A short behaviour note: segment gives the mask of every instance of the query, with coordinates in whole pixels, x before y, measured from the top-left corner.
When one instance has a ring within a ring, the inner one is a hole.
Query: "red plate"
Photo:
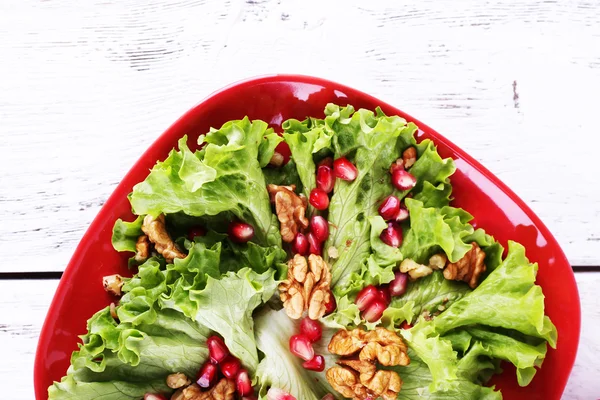
[[[323,110],[327,102],[372,109],[379,105],[388,115],[399,115],[420,126],[419,138],[433,138],[442,157],[452,157],[456,162],[457,170],[452,179],[455,206],[462,207],[474,215],[477,226],[482,227],[504,245],[509,238],[525,245],[528,258],[539,263],[538,282],[543,288],[546,299],[546,311],[558,328],[558,349],[549,351],[541,369],[528,387],[522,388],[517,385],[514,369],[508,368],[493,381],[502,391],[505,399],[559,399],[564,389],[575,359],[580,333],[580,303],[574,275],[566,258],[553,236],[529,207],[498,179],[470,156],[429,127],[399,110],[375,98],[354,89],[322,79],[292,75],[279,75],[248,80],[234,84],[215,93],[189,111],[165,132],[142,156],[121,182],[100,211],[81,241],[63,275],[45,321],[41,334],[36,355],[34,378],[37,399],[46,399],[48,386],[65,375],[72,350],[77,349],[78,335],[85,333],[87,319],[96,311],[112,301],[100,285],[102,276],[116,273],[127,274],[126,260],[130,254],[117,253],[111,246],[112,227],[117,218],[132,219],[127,195],[135,184],[143,180],[157,160],[165,158],[181,136],[188,134],[194,143],[197,136],[232,119],[240,119],[245,116],[266,121],[276,128],[287,118],[303,119],[307,116],[324,117]]]

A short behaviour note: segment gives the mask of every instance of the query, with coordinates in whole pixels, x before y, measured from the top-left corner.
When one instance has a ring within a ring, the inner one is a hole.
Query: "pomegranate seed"
[[[390,174],[392,174],[397,170],[404,170],[404,162],[402,158],[400,158],[395,161],[395,162],[391,164],[390,169]]]
[[[220,364],[220,368],[222,373],[225,377],[229,379],[233,379],[237,374],[241,366],[240,360],[235,357],[230,355],[224,360]]]
[[[313,320],[306,316],[301,322],[300,327],[300,333],[306,336],[311,342],[315,342],[321,339],[322,335],[322,329],[321,324],[317,321]]]
[[[409,212],[407,208],[402,204],[401,204],[399,208],[398,215],[397,213],[396,220],[397,222],[401,222],[409,218]]]
[[[335,182],[335,177],[332,169],[328,166],[322,165],[317,168],[316,179],[317,187],[323,190],[324,192],[329,193],[333,190]]]
[[[311,192],[309,196],[309,203],[318,210],[326,210],[329,205],[329,198],[326,192],[319,188],[314,188]]]
[[[253,395],[253,390],[250,378],[248,372],[244,369],[240,369],[236,377],[236,389],[239,395],[244,396]]]
[[[374,301],[379,298],[380,295],[377,289],[372,285],[368,285],[359,292],[355,301],[355,303],[358,307],[360,311],[364,310]]]
[[[207,345],[209,352],[210,357],[213,362],[218,364],[226,358],[230,354],[228,348],[220,337],[216,336],[212,336],[207,339]]]
[[[390,220],[396,218],[399,212],[400,208],[400,200],[395,196],[391,195],[386,197],[381,204],[378,209],[379,215],[386,220]]]
[[[387,228],[383,230],[380,235],[380,239],[386,244],[392,247],[396,248],[400,246],[402,242],[402,229],[397,223],[393,222],[389,222]]]
[[[401,328],[404,329],[411,329],[412,327],[412,325],[407,321],[403,321],[401,325]]]
[[[165,396],[158,394],[154,394],[146,393],[144,396],[144,400],[167,400]]]
[[[388,285],[382,285],[378,287],[379,297],[387,306],[391,303],[391,298],[390,289]]]
[[[320,400],[335,400],[335,397],[330,393],[328,394],[327,394]]]
[[[196,226],[189,229],[188,234],[188,239],[192,241],[193,241],[195,237],[201,237],[206,235],[206,231],[203,227],[199,226]]]
[[[317,239],[313,232],[309,232],[306,236],[307,240],[309,244],[309,252],[310,254],[321,255],[322,253],[321,248],[321,244]]]
[[[235,221],[230,224],[229,229],[229,236],[234,242],[243,243],[247,242],[253,238],[254,234],[254,228],[250,225],[243,222]]]
[[[208,388],[212,386],[215,382],[217,375],[217,366],[210,362],[206,362],[202,367],[198,375],[196,383],[203,388]]]
[[[383,313],[387,306],[381,299],[377,299],[371,303],[368,308],[364,311],[362,315],[365,320],[369,322],[376,322],[381,318]]]
[[[318,167],[322,166],[326,166],[330,168],[333,168],[333,161],[332,157],[326,157],[318,163]]]
[[[301,233],[298,233],[294,239],[293,243],[292,244],[292,252],[298,254],[302,255],[304,256],[308,254],[309,247],[309,243],[305,235]]]
[[[392,183],[397,189],[402,191],[411,189],[416,185],[417,181],[415,177],[407,171],[403,170],[395,170],[392,175]]]
[[[311,360],[314,356],[314,350],[310,341],[307,336],[302,334],[298,334],[291,337],[289,341],[289,346],[291,353],[307,361]]]
[[[392,296],[401,296],[406,292],[408,280],[408,275],[399,271],[396,271],[394,280],[389,283],[389,291]]]
[[[327,240],[329,233],[329,226],[327,220],[321,216],[312,216],[310,223],[310,227],[316,239],[321,243]]]
[[[284,165],[288,163],[290,159],[291,155],[291,151],[289,145],[284,141],[278,144],[275,149],[275,152],[280,154],[283,158],[283,161],[281,165]]]
[[[326,312],[325,310],[325,315],[328,315],[335,311],[336,307],[337,307],[336,300],[334,294],[330,292],[330,297],[329,301],[325,304]]]
[[[349,160],[344,157],[342,157],[335,160],[333,164],[335,175],[338,178],[348,181],[354,181],[358,174],[357,168]]]
[[[268,391],[266,396],[267,400],[296,400],[296,398],[288,393],[278,388],[271,387]]]
[[[324,370],[325,366],[325,362],[324,357],[320,355],[316,355],[313,359],[309,361],[305,361],[302,365],[304,368],[310,370],[314,371],[321,372]]]

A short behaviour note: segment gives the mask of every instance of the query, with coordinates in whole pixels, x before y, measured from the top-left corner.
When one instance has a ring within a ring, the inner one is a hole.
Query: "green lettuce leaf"
[[[212,330],[220,333],[224,338],[230,352],[241,360],[246,368],[252,373],[257,370],[258,362],[258,355],[254,335],[254,321],[252,317],[253,311],[260,305],[268,301],[273,295],[277,288],[277,284],[273,277],[273,271],[267,271],[261,276],[248,269],[243,269],[236,274],[230,273],[218,281],[210,277],[205,290],[190,293],[190,298],[198,304],[198,312],[196,316],[196,320]]]
[[[475,230],[469,222],[474,218],[462,209],[446,206],[441,208],[425,207],[423,203],[414,199],[406,198],[405,203],[410,213],[410,227],[405,234],[400,250],[405,258],[409,258],[426,265],[430,256],[441,251],[446,254],[450,262],[455,262],[462,258],[472,247],[472,242],[476,242],[486,253],[486,265],[491,271],[499,264],[503,248],[481,229]]]
[[[337,393],[330,386],[325,376],[325,371],[321,372],[310,371],[302,367],[303,361],[289,351],[289,338],[299,332],[299,320],[293,320],[288,317],[284,310],[277,311],[267,308],[255,316],[255,333],[257,346],[264,356],[257,369],[256,376],[260,383],[259,395],[264,396],[267,390],[271,386],[282,389],[294,395],[297,399],[310,400],[319,400],[327,393]],[[323,338],[314,344],[315,353],[323,355],[327,368],[336,364],[337,356],[331,354],[326,348],[333,335],[344,326],[331,322],[326,322],[323,326]]]
[[[396,144],[399,137],[405,135],[412,136],[416,130],[415,124],[406,124],[405,120],[397,116],[389,117],[378,111],[377,115],[370,111],[362,109],[355,112],[351,105],[342,109],[336,106],[327,105],[325,124],[336,133],[332,140],[336,158],[346,156],[357,166],[358,177],[352,183],[337,179],[329,208],[330,236],[324,248],[335,247],[338,251],[339,257],[332,263],[332,284],[336,293],[344,291],[350,283],[353,272],[358,272],[369,256],[371,247],[369,218],[377,215],[377,206],[392,190],[388,169],[390,164],[397,159]]]
[[[472,290],[463,282],[454,281],[445,279],[441,271],[435,271],[435,272],[414,282],[408,282],[407,291],[401,296],[394,297],[384,315],[391,315],[398,310],[407,308],[411,313],[402,312],[392,321],[396,327],[399,327],[407,315],[411,317],[405,319],[411,324],[415,322],[414,316],[421,316],[425,311],[432,315],[441,313],[453,303],[466,295]]]
[[[283,185],[296,185],[296,191],[299,193],[303,191],[303,185],[298,172],[296,164],[293,159],[288,162],[288,163],[281,167],[277,168],[267,167],[262,169],[266,184],[272,184],[280,186]]]
[[[173,264],[165,264],[162,259],[152,258],[140,265],[138,274],[126,279],[122,289],[124,293],[116,310],[120,322],[113,319],[108,307],[95,314],[88,322],[88,333],[84,335],[78,351],[74,352],[67,376],[49,388],[50,399],[88,398],[119,399],[141,399],[145,393],[171,393],[165,385],[165,377],[174,372],[181,372],[193,377],[207,357],[206,338],[215,332],[223,337],[231,352],[238,357],[249,371],[254,372],[258,365],[258,354],[253,333],[254,325],[252,314],[255,309],[270,300],[276,290],[275,270],[265,268],[263,264],[279,262],[282,255],[269,249],[260,251],[255,244],[240,246],[234,251],[223,253],[224,243],[200,239],[190,244],[189,255],[184,259],[175,259]],[[246,267],[221,274],[221,257],[240,257],[250,261],[256,269],[264,272],[258,273]]]
[[[397,399],[426,399],[430,400],[453,399],[475,399],[498,400],[502,399],[500,392],[496,392],[493,388],[485,387],[463,375],[457,355],[452,349],[450,342],[437,337],[431,338],[421,334],[413,334],[409,331],[401,331],[410,347],[408,352],[411,362],[407,367],[393,367],[392,369],[398,372],[404,383]],[[476,365],[472,365],[470,370],[488,367],[489,362]]]
[[[141,227],[143,223],[143,216],[139,216],[132,222],[126,222],[118,219],[113,227],[112,242],[114,249],[121,252],[125,251],[136,252],[136,248],[135,247],[138,237],[143,234]]]
[[[463,326],[477,324],[514,330],[524,334],[546,340],[552,347],[556,347],[557,330],[548,317],[544,315],[544,296],[540,286],[534,284],[537,271],[537,264],[530,264],[525,255],[525,250],[523,246],[515,242],[509,241],[508,253],[504,261],[488,275],[475,290],[454,303],[444,312],[433,320],[436,332],[441,334]]]
[[[266,167],[269,163],[273,155],[278,144],[282,142],[283,138],[279,135],[275,133],[272,129],[268,129],[265,133],[265,135],[260,143],[258,153],[258,158],[260,167],[262,168]]]
[[[187,146],[187,137],[183,137],[179,142],[179,151],[173,150],[165,161],[158,162],[144,181],[136,185],[130,197],[133,210],[137,215],[148,214],[155,216],[161,213],[176,213],[181,211],[190,216],[211,216],[226,212],[254,226],[256,242],[263,245],[282,245],[276,216],[272,213],[264,178],[259,161],[259,147],[265,135],[273,135],[265,122],[259,121],[250,122],[247,118],[238,121],[230,121],[217,130],[212,129],[204,139],[206,144],[202,150],[192,153]]]

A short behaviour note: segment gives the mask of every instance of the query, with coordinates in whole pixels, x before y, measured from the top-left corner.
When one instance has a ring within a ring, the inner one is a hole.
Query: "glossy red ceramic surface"
[[[506,367],[504,373],[492,380],[502,391],[505,399],[559,399],[564,389],[576,356],[580,329],[580,307],[578,293],[573,273],[565,256],[553,236],[539,219],[515,194],[479,163],[445,138],[424,124],[399,110],[357,90],[325,80],[302,76],[279,75],[253,79],[234,84],[215,93],[189,111],[165,132],[142,156],[124,178],[98,214],[81,241],[64,273],[48,313],[39,341],[36,357],[34,375],[36,399],[46,399],[48,386],[55,380],[60,380],[67,370],[71,352],[77,348],[78,335],[85,333],[87,320],[95,311],[108,305],[112,299],[104,291],[100,283],[103,276],[116,273],[128,275],[127,260],[130,254],[117,253],[111,246],[111,231],[116,218],[133,219],[127,195],[135,184],[143,180],[157,160],[165,158],[181,136],[187,133],[192,144],[199,135],[232,119],[239,119],[247,115],[252,119],[262,119],[277,127],[288,118],[303,119],[307,116],[323,117],[323,109],[328,102],[372,109],[379,105],[388,115],[396,114],[416,123],[420,127],[419,137],[433,139],[443,157],[451,157],[456,160],[457,171],[452,178],[455,207],[463,207],[475,216],[475,223],[493,235],[504,245],[510,239],[518,241],[526,246],[528,258],[539,263],[538,282],[543,288],[546,299],[546,311],[558,328],[558,349],[549,351],[543,366],[529,386],[523,389],[517,385],[514,369]]]

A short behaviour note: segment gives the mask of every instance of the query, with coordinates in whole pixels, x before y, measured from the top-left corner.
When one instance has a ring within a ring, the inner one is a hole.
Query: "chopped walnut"
[[[171,263],[176,258],[184,258],[187,256],[179,250],[169,235],[166,229],[164,214],[160,214],[155,220],[152,216],[148,215],[143,220],[142,231],[147,235],[149,239],[154,245],[156,251],[164,257],[167,262]]]
[[[168,386],[173,389],[177,389],[181,388],[185,386],[189,386],[191,382],[184,373],[175,373],[167,376],[166,380],[167,386]]]
[[[180,388],[173,393],[170,399],[171,400],[185,400],[185,396],[183,392],[185,390],[182,388]]]
[[[183,389],[182,393],[183,397],[176,398],[179,400],[234,400],[235,388],[235,383],[231,380],[224,378],[222,378],[211,390],[203,392],[197,384],[193,384]],[[174,400],[173,396],[170,400]]]
[[[360,383],[359,375],[357,372],[345,367],[334,366],[334,367],[328,369],[326,373],[326,377],[333,389],[334,389],[346,398],[361,399],[367,399],[369,395],[367,392],[366,387]]]
[[[330,246],[327,250],[327,253],[330,259],[335,259],[339,258],[339,253],[338,249],[334,246]]]
[[[412,146],[403,151],[402,158],[404,163],[404,167],[407,169],[411,167],[416,162],[417,154],[415,147],[412,147]]]
[[[447,262],[447,258],[445,254],[443,253],[432,255],[429,260],[429,265],[432,269],[441,270],[445,268]]]
[[[134,258],[136,262],[141,263],[145,261],[149,257],[150,253],[150,242],[147,235],[140,235],[137,241],[135,246],[136,252]]]
[[[282,240],[289,243],[293,241],[299,230],[308,228],[309,222],[305,214],[308,203],[306,197],[298,195],[294,193],[295,185],[285,186],[279,186],[270,184],[266,186],[270,195],[271,201],[275,203],[276,213],[280,222],[280,229]]]
[[[366,331],[359,329],[355,329],[351,330],[341,329],[332,337],[328,346],[328,351],[333,354],[344,356],[352,355],[362,349],[366,343],[365,338]]]
[[[299,319],[307,309],[309,318],[314,319],[319,319],[326,313],[326,307],[332,295],[330,290],[331,276],[328,264],[319,256],[312,254],[307,259],[297,253],[288,263],[288,278],[279,284],[280,296],[287,314],[290,318]]]
[[[281,167],[283,164],[285,160],[283,155],[282,154],[278,152],[274,152],[269,162],[269,164],[275,167]]]
[[[424,265],[418,263],[411,259],[404,259],[400,265],[400,271],[404,273],[408,273],[411,280],[413,281],[425,276],[429,275],[434,271],[431,267]]]
[[[236,391],[235,383],[231,380],[224,378],[217,383],[217,385],[210,391],[213,399],[216,400],[233,400],[235,396],[234,395]]]
[[[484,262],[485,254],[480,248],[477,243],[473,242],[472,247],[462,258],[455,263],[449,263],[444,270],[444,277],[449,280],[460,280],[468,283],[471,288],[473,289],[477,287],[479,278],[486,270],[486,266]]]
[[[121,276],[118,274],[113,275],[105,276],[103,278],[103,287],[107,292],[116,296],[121,296],[121,289],[124,283]]]
[[[116,306],[114,302],[111,302],[109,308],[111,317],[116,320],[118,320],[118,316],[116,310]]]
[[[331,353],[344,356],[349,356],[353,358],[343,358],[337,362],[343,367],[333,367],[327,371],[326,376],[330,384],[344,396],[359,400],[380,397],[386,400],[391,399],[396,399],[402,385],[402,381],[396,371],[378,370],[376,362],[385,366],[408,365],[410,361],[407,352],[407,347],[399,336],[395,332],[379,327],[372,331],[364,331],[360,329],[355,329],[351,331],[341,330],[334,335],[329,344],[328,349]],[[358,360],[354,357],[358,352]]]

